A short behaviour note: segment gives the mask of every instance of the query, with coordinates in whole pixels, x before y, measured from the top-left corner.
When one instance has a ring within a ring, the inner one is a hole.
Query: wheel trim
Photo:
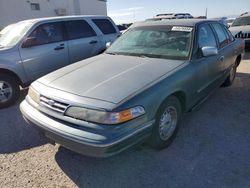
[[[164,141],[168,140],[173,134],[176,128],[177,124],[177,111],[175,107],[171,106],[168,106],[163,113],[160,118],[159,125],[159,134],[160,138]]]
[[[8,82],[4,81],[0,81],[0,103],[2,103],[6,102],[11,98],[13,94],[13,90],[11,86]]]

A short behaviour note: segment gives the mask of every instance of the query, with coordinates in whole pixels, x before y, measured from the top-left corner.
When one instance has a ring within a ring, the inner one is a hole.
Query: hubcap
[[[12,97],[13,91],[9,83],[8,83],[4,81],[0,81],[0,103],[3,103],[7,101]]]
[[[159,124],[159,134],[161,139],[165,141],[169,139],[173,134],[175,129],[176,129],[177,123],[177,111],[175,107],[171,106],[170,106],[166,108],[160,119]]]

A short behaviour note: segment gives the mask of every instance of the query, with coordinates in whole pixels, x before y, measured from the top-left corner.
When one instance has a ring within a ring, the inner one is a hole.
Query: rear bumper
[[[130,147],[143,141],[151,134],[152,126],[155,121],[151,121],[141,125],[129,131],[123,131],[121,128],[118,135],[122,135],[118,137],[114,134],[111,138],[110,134],[105,135],[105,133],[96,132],[83,130],[84,129],[75,128],[74,125],[70,126],[59,120],[50,117],[40,112],[32,106],[25,100],[20,104],[20,109],[26,121],[31,125],[38,129],[43,134],[50,139],[71,150],[80,153],[84,155],[95,157],[106,157],[111,156],[120,152]],[[79,134],[83,135],[84,136],[79,136]],[[84,135],[87,135],[86,138]]]

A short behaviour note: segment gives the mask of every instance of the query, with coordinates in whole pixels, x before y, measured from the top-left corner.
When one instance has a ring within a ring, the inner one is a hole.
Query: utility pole
[[[206,20],[207,18],[207,9],[206,7],[205,14]]]

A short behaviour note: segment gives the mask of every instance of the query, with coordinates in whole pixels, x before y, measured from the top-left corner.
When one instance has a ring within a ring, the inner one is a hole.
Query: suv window
[[[96,36],[96,34],[90,25],[84,20],[75,20],[73,21],[69,21],[65,22],[69,40],[71,40],[75,39],[91,37]]]
[[[63,41],[63,33],[62,24],[61,22],[58,22],[54,23],[49,23],[43,24],[39,26],[31,33],[29,37],[35,37],[37,45],[41,45],[51,43]]]
[[[111,22],[107,19],[93,19],[92,21],[94,22],[96,26],[100,29],[103,34],[111,34],[116,33],[116,30]]]
[[[212,30],[208,24],[204,24],[199,27],[198,36],[198,42],[199,48],[206,47],[217,47],[216,39]]]
[[[220,24],[212,24],[213,27],[217,35],[219,40],[219,44],[220,48],[221,48],[227,45],[228,44],[228,40],[223,28]]]
[[[240,17],[235,20],[232,25],[232,27],[237,26],[243,26],[250,25],[250,16],[242,16],[244,17]]]

